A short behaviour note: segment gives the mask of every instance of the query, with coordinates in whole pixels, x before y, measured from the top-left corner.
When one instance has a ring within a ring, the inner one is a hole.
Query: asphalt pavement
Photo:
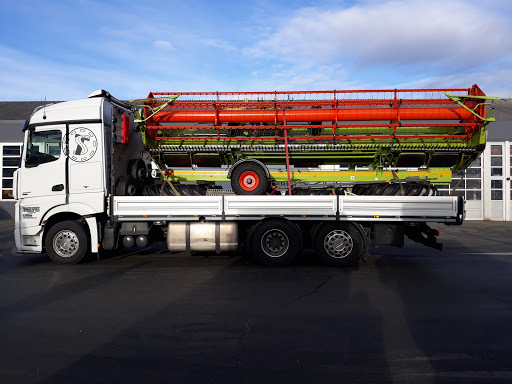
[[[512,383],[512,223],[484,222],[466,222],[460,227],[438,226],[445,249],[441,252],[407,241],[404,248],[371,248],[364,262],[357,268],[338,269],[319,265],[310,254],[292,266],[273,268],[259,266],[239,255],[215,256],[170,254],[160,245],[138,250],[116,252],[107,257],[72,266],[55,264],[45,255],[17,255],[13,250],[13,221],[0,221],[0,383],[332,383]]]

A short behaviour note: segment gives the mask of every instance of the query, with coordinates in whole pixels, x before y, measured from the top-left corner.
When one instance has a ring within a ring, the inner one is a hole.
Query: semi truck
[[[404,236],[437,249],[443,248],[437,241],[438,231],[428,224],[461,225],[465,215],[463,198],[459,196],[438,196],[432,181],[450,182],[449,170],[467,167],[485,147],[485,129],[492,118],[485,116],[485,94],[476,86],[462,90],[435,90],[441,97],[428,99],[415,90],[407,91],[416,95],[407,100],[398,98],[401,91],[370,91],[371,98],[340,101],[340,91],[323,92],[334,97],[334,102],[295,96],[305,93],[273,93],[274,103],[268,101],[269,94],[201,93],[151,93],[148,98],[130,102],[118,100],[105,90],[97,90],[84,99],[47,105],[36,109],[24,125],[24,142],[20,166],[14,176],[16,249],[21,253],[47,253],[55,263],[73,264],[82,261],[87,254],[99,255],[120,247],[146,247],[151,241],[165,241],[170,252],[226,252],[243,250],[263,265],[287,265],[307,248],[312,248],[323,263],[334,266],[356,265],[370,246],[404,246]],[[221,187],[217,183],[231,179],[231,189]],[[372,97],[379,93],[392,95],[389,99]],[[287,188],[279,191],[279,180],[285,180]],[[375,120],[363,125],[356,121]],[[214,101],[203,99],[214,95]]]

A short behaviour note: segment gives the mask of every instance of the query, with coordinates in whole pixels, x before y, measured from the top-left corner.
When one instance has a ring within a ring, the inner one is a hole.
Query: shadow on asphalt
[[[390,378],[382,333],[382,314],[372,306],[367,293],[352,290],[352,280],[358,269],[335,269],[316,265],[310,268],[304,265],[281,268],[267,268],[255,265],[246,265],[238,259],[227,264],[210,268],[205,264],[195,273],[189,267],[180,278],[190,281],[167,295],[160,292],[156,305],[150,308],[142,302],[148,298],[136,294],[131,298],[141,313],[130,321],[121,321],[115,333],[102,333],[88,351],[71,353],[77,357],[73,362],[50,374],[39,383],[52,383],[79,378],[78,382],[89,382],[100,377],[103,382],[123,382],[168,380],[174,382],[201,383],[240,383],[326,382],[341,377],[351,377],[350,382],[388,382]],[[108,279],[123,279],[121,276],[103,276]],[[127,273],[137,273],[137,268]]]
[[[390,381],[382,335],[382,314],[372,306],[367,293],[352,290],[352,281],[359,272],[358,268],[340,269],[325,267],[308,257],[296,265],[279,268],[268,268],[254,264],[239,256],[163,256],[158,254],[158,248],[151,248],[130,256],[120,253],[99,261],[72,266],[55,265],[35,257],[20,264],[14,264],[7,269],[36,271],[41,278],[54,278],[54,283],[37,293],[0,307],[0,326],[14,331],[6,338],[30,337],[32,341],[29,351],[41,369],[39,375],[22,375],[25,382],[52,383],[67,381],[78,383],[103,382],[151,382],[165,380],[173,382],[201,383],[322,382],[349,375],[353,382]],[[30,316],[34,313],[37,324],[31,331],[13,326],[19,317]],[[0,364],[19,364],[14,357],[26,354],[26,346],[10,347],[10,357]],[[53,335],[51,346],[45,345],[40,340],[40,332]],[[48,359],[48,350],[60,359]]]
[[[396,322],[386,331],[395,334],[395,338],[390,338],[392,346],[391,367],[394,379],[401,380],[418,378],[430,382],[454,383],[511,382],[510,362],[512,358],[511,298],[512,286],[510,278],[512,274],[512,263],[504,257],[494,257],[484,254],[493,250],[485,246],[485,232],[479,232],[480,241],[474,249],[472,238],[450,239],[445,252],[429,252],[422,248],[411,254],[404,250],[383,249],[374,259],[377,276],[383,287],[383,291],[393,291],[397,296],[386,301]],[[406,329],[399,331],[399,326]],[[484,250],[480,255],[478,250]]]

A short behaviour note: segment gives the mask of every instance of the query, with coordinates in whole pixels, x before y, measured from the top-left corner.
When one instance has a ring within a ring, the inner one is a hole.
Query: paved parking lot
[[[438,226],[445,249],[441,252],[408,242],[404,249],[390,248],[370,249],[367,260],[357,268],[339,269],[318,265],[309,254],[297,264],[282,268],[260,267],[238,256],[205,256],[166,253],[161,246],[136,252],[118,252],[110,257],[74,266],[55,265],[44,255],[17,256],[13,253],[12,220],[0,222],[0,383],[259,383],[336,382],[455,383],[512,382],[512,223],[467,222],[461,227]]]

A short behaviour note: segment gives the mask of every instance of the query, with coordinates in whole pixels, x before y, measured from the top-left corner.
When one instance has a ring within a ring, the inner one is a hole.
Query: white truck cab
[[[15,192],[17,200],[15,215],[15,242],[19,252],[43,252],[45,229],[58,222],[77,221],[86,229],[90,244],[90,250],[94,253],[98,251],[97,216],[105,212],[113,176],[110,152],[117,143],[112,143],[112,126],[120,136],[127,125],[129,132],[134,133],[134,115],[130,105],[112,98],[108,92],[101,90],[93,93],[86,99],[59,103],[45,106],[35,111],[24,126],[24,143],[21,164],[15,175]],[[70,235],[69,231],[62,231],[60,240],[62,256],[67,257],[77,246],[78,237]],[[123,151],[118,155],[120,162],[125,163],[128,153],[139,144],[132,138],[133,145],[124,145]],[[118,141],[123,141],[125,137],[120,137]]]

